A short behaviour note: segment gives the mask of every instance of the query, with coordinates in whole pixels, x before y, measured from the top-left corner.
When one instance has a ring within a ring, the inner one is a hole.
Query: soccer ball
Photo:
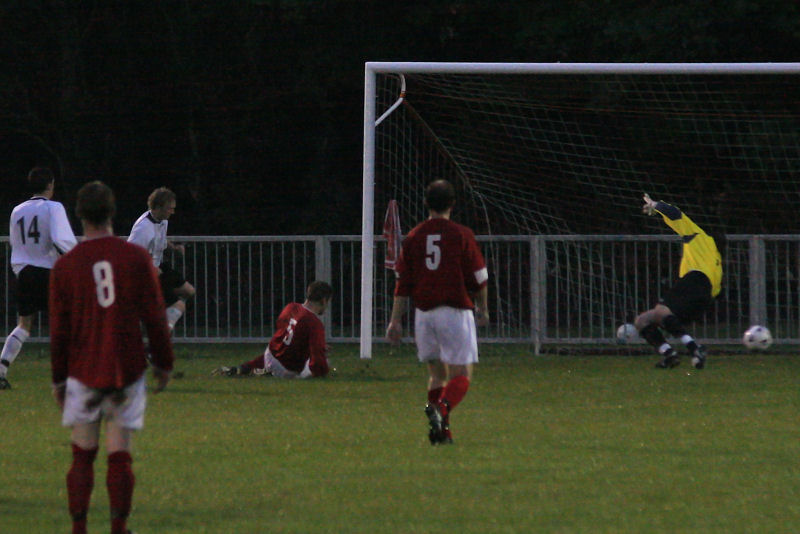
[[[638,340],[638,332],[633,324],[626,323],[619,326],[617,330],[616,335],[617,343],[622,344],[626,344]]]
[[[765,350],[773,344],[773,338],[768,328],[760,325],[753,325],[743,334],[743,344],[749,349],[754,349]]]

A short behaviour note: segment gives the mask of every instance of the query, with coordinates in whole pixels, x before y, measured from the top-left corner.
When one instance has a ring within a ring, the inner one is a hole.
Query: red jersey
[[[147,366],[141,324],[145,325],[154,365],[166,371],[172,370],[173,352],[165,315],[165,307],[155,268],[146,250],[113,236],[83,241],[58,260],[51,272],[49,301],[52,375],[53,384],[61,384],[69,376],[92,388],[122,388],[136,381],[144,372]]]
[[[485,262],[472,232],[469,228],[444,218],[431,218],[416,226],[403,241],[401,255],[396,267],[398,278],[395,290],[396,296],[410,296],[416,308],[426,311],[441,306],[448,306],[467,310],[474,306],[469,295],[486,285],[488,277]]]
[[[276,322],[276,330],[268,346],[271,354],[288,370],[298,373],[302,372],[308,360],[311,374],[316,377],[327,375],[329,368],[326,355],[326,345],[324,327],[322,322],[318,316],[300,303],[290,303],[283,309]]]

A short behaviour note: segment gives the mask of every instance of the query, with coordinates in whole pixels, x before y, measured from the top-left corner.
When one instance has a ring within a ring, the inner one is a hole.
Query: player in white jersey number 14
[[[27,180],[32,197],[16,206],[12,211],[10,219],[9,236],[11,248],[11,264],[15,277],[14,284],[18,317],[18,325],[8,334],[0,354],[0,389],[11,389],[7,376],[9,368],[19,354],[24,343],[29,338],[36,314],[47,309],[48,290],[50,271],[58,257],[76,246],[76,240],[62,204],[52,200],[55,180],[51,169],[37,166],[28,173]]]

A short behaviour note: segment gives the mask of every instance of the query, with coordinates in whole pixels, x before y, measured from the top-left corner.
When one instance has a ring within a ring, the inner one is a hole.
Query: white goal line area
[[[677,279],[680,246],[650,251],[644,235],[670,233],[659,217],[644,221],[637,205],[645,192],[676,205],[711,234],[730,236],[724,294],[698,334],[714,342],[736,341],[750,321],[776,322],[784,340],[798,341],[796,261],[779,247],[790,245],[800,230],[795,213],[800,191],[796,177],[800,162],[800,62],[697,63],[534,63],[390,62],[365,62],[361,290],[361,357],[370,358],[376,316],[382,312],[378,258],[375,234],[389,200],[396,200],[404,233],[424,218],[423,189],[432,179],[447,178],[457,189],[458,220],[486,238],[484,253],[497,270],[491,289],[498,311],[498,329],[526,331],[535,347],[558,341],[578,343],[609,340],[609,326],[649,307],[668,278]],[[529,236],[534,252],[509,259],[509,243],[493,239],[512,235]],[[631,266],[608,268],[610,247],[627,256]],[[649,252],[660,255],[650,275],[642,275]],[[526,309],[512,320],[505,313],[508,308]],[[497,332],[483,339],[522,338]],[[521,261],[531,272],[511,274]],[[754,200],[759,198],[771,198],[769,207]]]

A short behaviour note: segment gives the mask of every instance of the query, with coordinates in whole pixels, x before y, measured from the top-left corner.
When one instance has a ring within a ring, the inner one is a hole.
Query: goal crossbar
[[[442,62],[367,62],[365,66],[366,72],[381,73],[407,73],[474,74],[793,74],[800,72],[800,62],[755,62],[733,63],[490,63]]]

